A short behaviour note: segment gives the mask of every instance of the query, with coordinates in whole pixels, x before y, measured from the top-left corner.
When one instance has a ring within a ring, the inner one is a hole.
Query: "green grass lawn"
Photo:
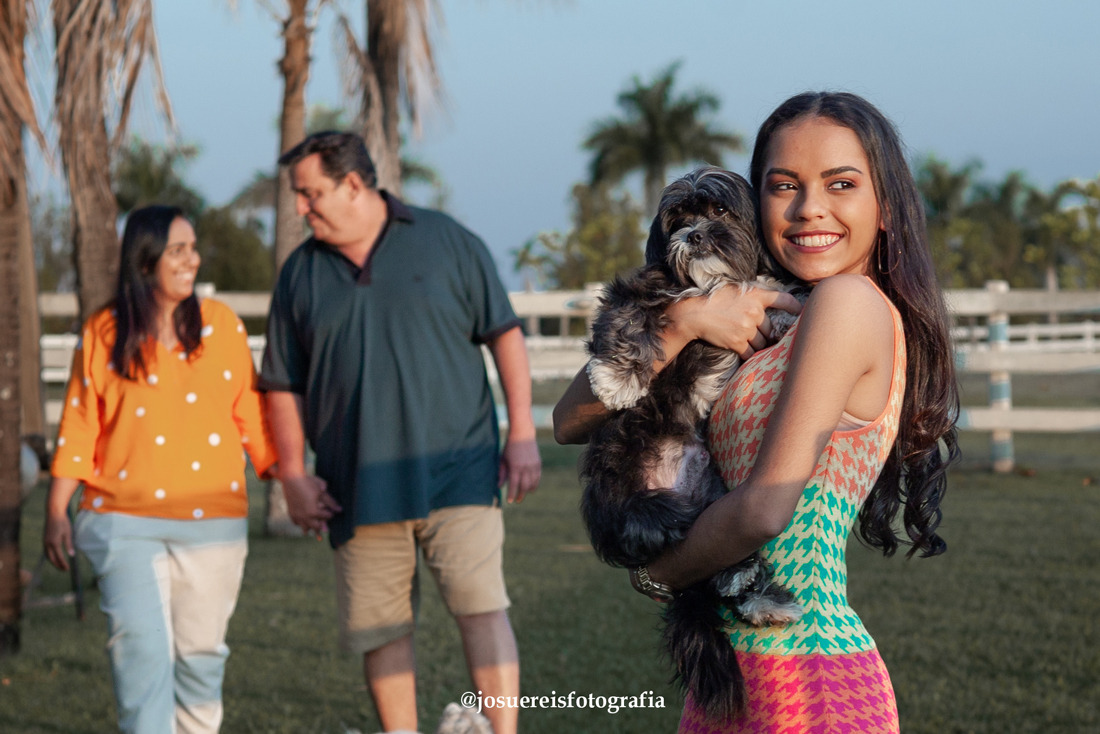
[[[937,559],[884,559],[853,542],[849,549],[850,598],[878,642],[894,681],[904,732],[1073,733],[1100,731],[1100,483],[1100,459],[1096,436],[1017,435],[1017,454],[1026,471],[1001,477],[988,473],[988,436],[964,434],[966,461],[952,474],[942,530],[950,551]],[[674,732],[682,701],[667,684],[668,670],[658,653],[656,605],[631,590],[625,572],[602,566],[591,554],[577,511],[576,449],[557,447],[548,440],[542,443],[546,468],[542,488],[520,506],[507,508],[506,570],[522,664],[522,693],[528,695],[632,696],[647,693],[664,707],[609,712],[587,708],[529,710],[520,713],[523,732]],[[266,538],[254,531],[243,591],[229,631],[230,658],[225,688],[225,732],[376,732],[377,724],[357,660],[337,652],[331,554],[326,542]],[[78,623],[70,606],[27,610],[22,623],[23,652],[0,662],[0,732],[80,734],[115,731],[104,621],[91,588],[86,619]],[[469,689],[458,635],[429,582],[425,587],[418,638],[421,730],[431,732],[443,707]],[[25,566],[32,567],[40,555],[43,489],[39,487],[25,505],[22,539]],[[44,580],[46,594],[67,590],[67,577],[47,569]],[[259,487],[252,486],[254,527],[262,510]]]

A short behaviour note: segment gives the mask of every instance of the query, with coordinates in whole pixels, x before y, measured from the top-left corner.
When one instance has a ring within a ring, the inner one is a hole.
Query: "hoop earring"
[[[880,234],[876,246],[876,258],[879,272],[885,275],[892,275],[900,264],[901,258],[901,250],[899,246],[896,257],[891,257],[890,244],[890,236],[888,230],[880,230]]]

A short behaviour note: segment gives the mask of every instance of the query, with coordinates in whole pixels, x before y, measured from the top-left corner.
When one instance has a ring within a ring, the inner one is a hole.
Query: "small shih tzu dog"
[[[759,273],[772,270],[771,261],[759,241],[751,189],[743,177],[717,167],[703,167],[673,182],[664,190],[646,247],[646,267],[613,280],[602,295],[588,346],[590,383],[597,397],[616,413],[592,435],[580,464],[584,489],[580,508],[596,555],[611,565],[642,569],[668,547],[681,541],[698,514],[727,491],[705,448],[705,425],[712,405],[740,363],[739,355],[696,339],[659,373],[651,367],[662,355],[660,333],[667,323],[666,307],[682,298],[710,295],[721,287],[793,289]],[[664,643],[676,669],[676,678],[697,704],[715,718],[729,718],[744,706],[743,680],[718,607],[724,605],[741,620],[757,626],[782,624],[797,620],[803,612],[791,592],[772,581],[771,567],[757,554],[672,597],[665,611]],[[781,310],[768,310],[778,337],[794,323],[795,317]]]

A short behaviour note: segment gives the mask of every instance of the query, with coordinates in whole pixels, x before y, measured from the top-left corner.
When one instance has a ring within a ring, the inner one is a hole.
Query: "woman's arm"
[[[822,452],[846,408],[859,407],[858,417],[872,419],[885,409],[894,354],[892,314],[880,294],[863,277],[842,275],[824,280],[815,287],[799,325],[785,382],[763,437],[755,465],[745,481],[706,509],[693,526],[684,541],[648,566],[651,579],[682,589],[744,559],[783,531],[791,521],[798,502]]]
[[[685,299],[671,304],[668,309],[669,325],[661,334],[664,359],[653,364],[654,371],[659,372],[679,354],[685,346],[697,338],[735,352],[745,360],[771,342],[772,328],[765,309],[776,308],[798,315],[802,306],[790,293],[757,289],[742,291],[737,287],[723,287],[709,296]],[[593,430],[606,421],[611,412],[593,394],[586,370],[581,369],[554,408],[553,416],[555,440],[562,444],[585,443]]]

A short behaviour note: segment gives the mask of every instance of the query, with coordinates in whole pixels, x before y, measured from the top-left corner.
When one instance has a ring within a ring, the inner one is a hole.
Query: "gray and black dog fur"
[[[671,183],[664,191],[647,242],[645,266],[629,275],[614,278],[602,294],[588,347],[590,380],[595,395],[615,413],[591,437],[580,464],[584,490],[580,507],[594,549],[603,562],[631,568],[649,563],[668,547],[681,541],[701,511],[727,491],[705,448],[705,426],[712,404],[741,362],[737,354],[696,339],[658,374],[651,367],[662,356],[660,332],[667,324],[666,307],[683,298],[708,295],[722,287],[755,287],[790,290],[773,278],[759,275],[776,269],[759,240],[752,190],[743,177],[716,167],[702,167]],[[682,688],[714,719],[728,719],[744,707],[744,683],[718,607],[725,604],[738,618],[755,625],[783,624],[798,619],[803,612],[790,591],[772,581],[771,567],[757,554],[680,593],[666,608],[664,641]],[[774,327],[782,333],[796,318],[785,312],[768,310]]]

